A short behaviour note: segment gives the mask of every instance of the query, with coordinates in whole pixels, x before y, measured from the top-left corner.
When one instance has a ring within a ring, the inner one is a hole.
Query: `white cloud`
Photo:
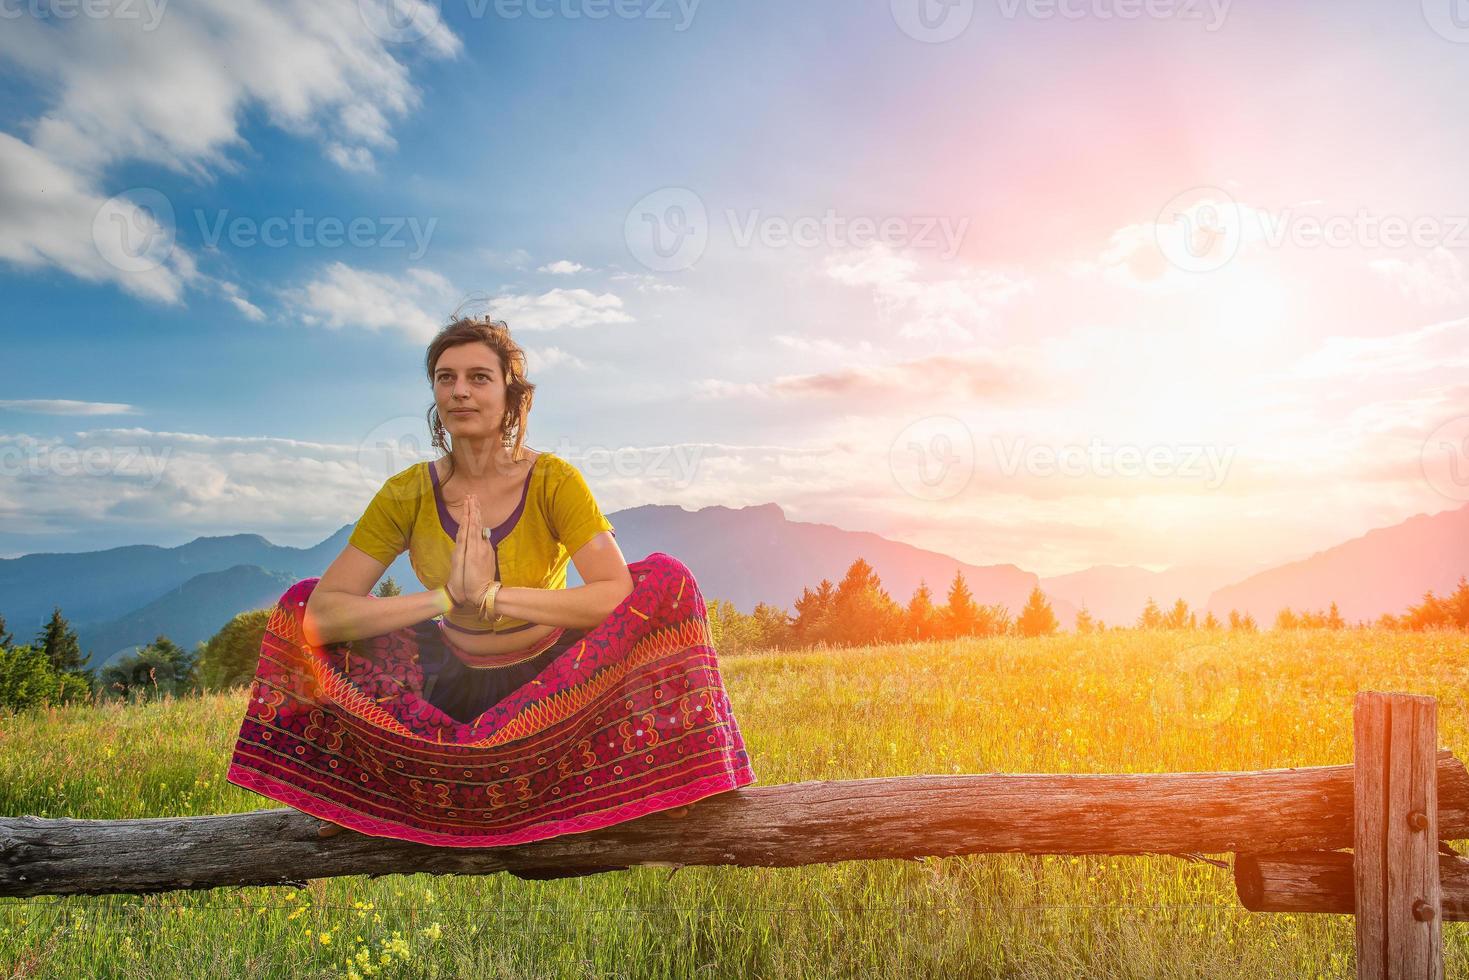
[[[412,340],[423,343],[433,337],[457,308],[462,314],[487,314],[507,322],[512,330],[541,330],[632,322],[632,318],[622,310],[622,299],[610,293],[596,294],[584,289],[553,289],[537,295],[504,293],[474,300],[470,309],[461,301],[462,295],[446,277],[426,269],[412,269],[400,276],[362,270],[336,262],[308,284],[281,291],[281,297],[307,325],[333,329],[358,328],[374,331],[395,330]],[[551,364],[566,362],[569,355],[548,352]]]
[[[363,444],[324,444],[266,437],[218,437],[193,433],[157,432],[138,428],[89,430],[64,438],[38,438],[27,435],[0,435],[0,519],[23,516],[25,527],[37,533],[76,533],[96,526],[137,528],[145,539],[150,532],[172,538],[181,530],[194,533],[283,532],[317,540],[356,517],[387,475],[377,465],[372,428],[364,423]]]
[[[481,249],[478,253],[479,257],[490,267],[496,269],[522,270],[528,268],[533,260],[530,253],[523,249],[517,248],[509,250]]]
[[[611,281],[628,281],[633,282],[637,291],[644,294],[657,293],[667,293],[683,291],[684,287],[675,285],[667,282],[654,275],[642,273],[634,273],[620,272],[610,277]]]
[[[60,399],[25,399],[23,400],[0,400],[0,409],[33,414],[72,416],[91,416],[125,414],[138,414],[140,409],[125,403],[112,403],[94,402]]]
[[[298,135],[348,147],[392,148],[387,117],[403,115],[418,105],[418,95],[398,54],[457,55],[462,45],[430,8],[425,14],[428,37],[412,47],[394,47],[372,32],[369,23],[373,0],[198,0],[186,5],[171,5],[152,31],[119,17],[38,20],[8,19],[0,40],[0,54],[40,76],[57,95],[54,104],[31,126],[32,144],[59,163],[93,175],[120,160],[140,160],[204,178],[211,169],[232,166],[226,153],[244,145],[238,126],[245,109],[259,108],[273,124]]]
[[[393,330],[416,342],[428,342],[445,323],[458,295],[452,284],[440,274],[424,269],[411,269],[401,276],[361,270],[336,262],[328,266],[324,273],[303,286],[281,291],[281,297],[307,325],[332,329],[357,328],[373,331]]]
[[[773,338],[776,343],[789,349],[803,353],[815,354],[832,360],[848,358],[855,354],[870,356],[880,353],[871,342],[864,339],[855,342],[825,338],[811,338],[781,334],[776,334]]]
[[[734,382],[722,379],[710,379],[697,380],[692,387],[696,398],[708,400],[767,399],[772,397],[773,393],[771,386],[765,383],[749,382]]]
[[[1437,246],[1426,255],[1410,261],[1398,259],[1373,260],[1369,264],[1372,269],[1390,281],[1407,297],[1425,306],[1439,306],[1469,301],[1469,282],[1465,279],[1462,261],[1444,246]]]
[[[537,271],[555,275],[572,275],[586,270],[585,266],[570,260],[560,260],[540,266]]]
[[[172,304],[180,302],[185,285],[195,276],[193,262],[181,248],[169,247],[163,236],[172,234],[172,227],[163,227],[155,216],[121,196],[108,201],[82,178],[16,138],[0,132],[0,259],[33,271],[53,265],[90,282],[110,282],[143,299]],[[154,244],[158,250],[132,246]]]
[[[1318,349],[1302,359],[1290,374],[1296,378],[1339,379],[1379,377],[1388,374],[1411,375],[1443,369],[1469,367],[1469,317],[1430,324],[1417,329],[1386,336],[1364,337],[1328,337]]]
[[[611,293],[596,294],[586,289],[564,289],[556,288],[538,295],[520,294],[503,294],[490,301],[495,317],[506,321],[512,330],[548,330],[566,327],[583,327],[595,325],[633,322],[631,317],[622,310],[622,299]]]
[[[787,399],[824,400],[839,407],[845,415],[888,413],[894,405],[1009,402],[1035,395],[1042,389],[1021,361],[1010,354],[972,351],[957,355],[946,354],[898,362],[848,366],[820,372],[779,376],[769,382],[733,382],[721,379],[704,379],[694,385],[695,397],[707,400],[740,399]]]
[[[1198,272],[1220,268],[1257,246],[1279,241],[1293,216],[1292,207],[1277,212],[1238,202],[1218,189],[1205,189],[1175,198],[1156,219],[1125,226],[1115,230],[1095,262],[1077,263],[1072,272],[1084,275],[1100,272],[1105,280],[1128,288],[1167,293],[1192,288],[1198,284]]]
[[[325,155],[347,170],[371,170],[375,153],[394,148],[388,120],[416,108],[419,96],[399,55],[453,56],[461,46],[429,3],[415,13],[426,34],[418,44],[393,49],[368,27],[379,0],[198,0],[155,17],[6,18],[0,34],[0,62],[10,62],[55,97],[19,136],[0,133],[0,259],[29,268],[53,265],[86,280],[112,282],[140,297],[175,304],[194,275],[191,258],[176,246],[155,263],[118,260],[94,232],[94,222],[111,192],[102,190],[108,171],[121,163],[154,164],[199,180],[242,169],[231,155],[247,147],[238,127],[249,110],[292,134],[319,142]]]
[[[903,321],[898,333],[902,338],[951,338],[963,341],[975,341],[979,329],[991,319],[992,311],[1033,286],[1030,279],[1001,270],[966,270],[959,276],[940,276],[924,270],[914,257],[879,244],[829,257],[824,265],[827,276],[845,285],[870,287],[882,315]]]
[[[325,151],[327,158],[345,170],[362,173],[371,173],[376,171],[375,160],[370,150],[362,146],[352,147],[333,141],[327,144]]]
[[[263,311],[245,298],[236,284],[220,281],[219,286],[226,298],[236,309],[250,320],[259,322],[265,318]]]
[[[580,370],[586,370],[589,366],[578,357],[562,349],[554,347],[538,347],[534,348],[526,348],[529,370],[533,373],[537,371],[563,366]]]

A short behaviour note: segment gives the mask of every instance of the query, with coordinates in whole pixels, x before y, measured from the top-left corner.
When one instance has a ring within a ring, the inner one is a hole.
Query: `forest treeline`
[[[117,699],[132,700],[226,690],[249,683],[254,676],[271,609],[259,609],[237,614],[213,636],[189,651],[163,635],[104,665],[87,667],[75,632],[57,607],[46,626],[30,644],[16,644],[0,615],[0,707],[16,710],[40,705]],[[401,590],[390,576],[373,593],[383,597],[401,594]]]
[[[728,652],[813,646],[838,647],[1004,635],[1027,637],[1050,635],[1061,630],[1050,601],[1038,587],[1032,590],[1024,606],[1014,616],[1005,606],[977,604],[961,571],[956,571],[942,604],[936,604],[931,588],[922,579],[906,604],[897,603],[883,588],[871,564],[860,558],[854,560],[838,585],[824,579],[814,588],[806,587],[794,602],[794,612],[760,602],[749,615],[741,613],[728,600],[708,599],[710,626],[718,649]],[[1454,593],[1440,598],[1432,591],[1401,615],[1385,614],[1374,622],[1346,623],[1333,601],[1327,610],[1279,610],[1272,625],[1275,630],[1373,628],[1396,630],[1469,629],[1469,581],[1462,576]],[[1122,629],[1258,631],[1261,627],[1251,614],[1231,610],[1223,620],[1208,611],[1201,617],[1181,597],[1164,609],[1151,596],[1133,623],[1108,625],[1082,606],[1075,617],[1075,633],[1086,634]]]
[[[847,647],[990,636],[1040,637],[1062,631],[1048,596],[1035,587],[1022,608],[1014,614],[1004,605],[977,602],[961,571],[956,571],[941,604],[922,580],[905,605],[896,602],[883,587],[874,567],[858,557],[836,585],[826,578],[794,599],[793,610],[759,602],[750,614],[740,613],[730,601],[705,597],[710,633],[720,653],[813,647]],[[75,632],[58,609],[31,643],[17,643],[0,616],[0,707],[16,710],[34,706],[111,699],[137,699],[225,690],[249,683],[254,675],[271,609],[259,609],[236,615],[213,636],[189,651],[162,635],[101,667],[88,667]],[[1373,622],[1346,623],[1334,602],[1325,610],[1280,609],[1270,627],[1276,630],[1372,628],[1408,631],[1440,629],[1469,630],[1469,581],[1462,576],[1455,591],[1441,598],[1431,591],[1401,615],[1385,614]],[[1085,634],[1122,630],[1208,630],[1254,632],[1261,629],[1252,616],[1231,610],[1223,621],[1207,611],[1202,618],[1181,598],[1162,608],[1150,597],[1134,623],[1109,625],[1082,607],[1075,617],[1075,632]],[[382,597],[401,593],[390,576],[374,592]]]

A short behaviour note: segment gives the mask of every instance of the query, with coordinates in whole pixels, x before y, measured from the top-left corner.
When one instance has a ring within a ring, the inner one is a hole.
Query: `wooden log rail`
[[[1042,854],[1235,854],[1234,875],[1243,906],[1251,910],[1356,914],[1359,976],[1379,980],[1442,978],[1442,919],[1469,920],[1469,861],[1453,856],[1443,841],[1469,838],[1469,772],[1450,750],[1436,747],[1436,704],[1429,698],[1368,692],[1356,696],[1355,764],[1239,772],[910,776],[748,787],[702,800],[682,819],[659,813],[603,829],[503,848],[435,847],[348,832],[320,839],[320,821],[290,808],[201,817],[95,820],[0,817],[0,897],[134,893],[291,883],[344,875],[511,873],[531,880],[568,877],[643,866],[780,866],[1000,852]]]

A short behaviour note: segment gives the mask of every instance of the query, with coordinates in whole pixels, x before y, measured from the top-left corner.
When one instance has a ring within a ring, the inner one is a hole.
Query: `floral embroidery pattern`
[[[302,639],[300,616],[317,579],[302,580],[285,592],[273,610],[226,778],[230,782],[364,833],[439,845],[477,847],[519,843],[601,827],[743,786],[755,781],[740,731],[729,711],[697,584],[687,567],[671,556],[656,552],[630,564],[635,589],[604,621],[478,717],[464,723],[450,717],[425,699],[418,655],[419,632],[411,627],[352,643],[311,647]]]

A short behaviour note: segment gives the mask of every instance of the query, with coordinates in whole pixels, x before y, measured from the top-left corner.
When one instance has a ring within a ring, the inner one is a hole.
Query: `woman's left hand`
[[[463,579],[466,595],[462,597],[468,604],[477,604],[480,598],[496,578],[496,556],[493,546],[484,536],[478,497],[470,496],[467,501],[466,510],[467,540],[465,544]]]

